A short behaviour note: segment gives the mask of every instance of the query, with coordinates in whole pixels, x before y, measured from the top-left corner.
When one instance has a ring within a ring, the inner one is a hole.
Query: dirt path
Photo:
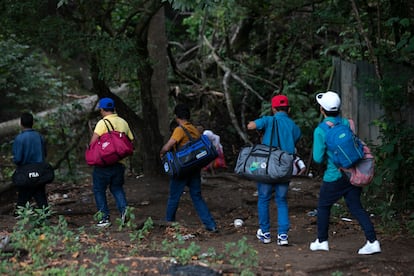
[[[363,234],[354,220],[346,221],[339,217],[333,216],[330,228],[330,252],[311,252],[308,244],[316,238],[316,217],[307,215],[316,208],[319,182],[308,178],[294,178],[291,184],[289,194],[289,203],[291,223],[292,227],[289,233],[289,247],[278,247],[275,242],[266,245],[258,242],[255,236],[257,225],[255,186],[253,182],[242,180],[229,173],[221,173],[214,176],[204,176],[203,195],[220,229],[219,234],[212,234],[205,231],[197,216],[187,193],[182,196],[177,218],[188,234],[193,234],[187,244],[193,241],[201,247],[203,252],[207,252],[209,248],[215,248],[216,252],[223,252],[227,244],[240,241],[244,236],[248,245],[257,251],[259,258],[259,267],[254,271],[258,275],[331,275],[336,272],[340,275],[414,275],[414,239],[400,235],[389,236],[377,229],[383,252],[372,256],[359,256],[356,251],[365,243]],[[168,236],[167,226],[163,222],[168,192],[168,179],[164,177],[155,178],[137,177],[128,177],[125,187],[130,206],[134,207],[137,222],[141,224],[150,216],[155,223],[155,227],[147,238],[148,245],[161,244]],[[93,219],[95,206],[89,180],[81,184],[53,184],[48,187],[50,201],[57,214],[64,215],[71,228],[85,227],[90,232],[96,231]],[[182,271],[174,273],[171,269],[171,265],[162,258],[166,254],[155,249],[151,250],[155,246],[148,246],[141,254],[142,260],[146,260],[146,266],[133,267],[131,274],[138,274],[152,275],[151,270],[156,274],[194,275],[194,271],[186,273]],[[112,225],[105,237],[112,242],[109,248],[118,261],[126,261],[131,265],[131,259],[138,260],[129,257],[129,236]],[[11,230],[16,220],[11,216],[14,194],[0,197],[0,231],[6,232]],[[226,275],[236,272],[228,263],[224,262],[213,269]],[[275,233],[276,225],[276,210],[273,203],[271,211],[272,232]],[[244,219],[244,225],[239,228],[234,228],[233,221],[237,218]],[[113,198],[109,196],[110,207],[114,217],[116,213]],[[373,216],[374,223],[378,225],[377,218]],[[197,275],[204,275],[198,270]]]

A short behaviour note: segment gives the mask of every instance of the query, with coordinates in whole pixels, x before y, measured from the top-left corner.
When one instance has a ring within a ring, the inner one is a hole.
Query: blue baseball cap
[[[115,107],[114,101],[110,98],[103,98],[101,99],[100,99],[99,103],[98,108],[107,109],[114,109]]]

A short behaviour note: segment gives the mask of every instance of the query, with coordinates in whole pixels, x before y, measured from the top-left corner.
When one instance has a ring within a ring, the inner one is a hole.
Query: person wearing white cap
[[[338,122],[349,126],[349,120],[340,117],[340,111],[341,101],[339,95],[331,91],[324,93],[320,93],[316,95],[316,100],[320,106],[320,111],[324,118],[322,123],[315,128],[313,138],[313,158],[316,163],[322,163],[327,159],[327,165],[324,172],[322,186],[321,184],[317,212],[317,239],[310,244],[310,250],[315,251],[320,250],[329,251],[328,236],[330,211],[333,204],[343,197],[351,214],[356,218],[363,230],[367,241],[365,245],[357,253],[367,255],[381,252],[380,244],[377,239],[375,230],[368,214],[362,206],[360,199],[362,188],[352,185],[347,178],[333,162],[333,153],[327,150],[325,138],[325,131],[320,125],[331,121],[333,123]]]

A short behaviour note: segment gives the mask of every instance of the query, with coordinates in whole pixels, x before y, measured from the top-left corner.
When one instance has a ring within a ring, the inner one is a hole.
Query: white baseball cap
[[[334,92],[330,91],[325,92],[327,93],[320,93],[316,95],[316,99],[319,105],[320,104],[324,110],[329,111],[339,111],[340,105],[341,105],[341,101],[338,94]]]

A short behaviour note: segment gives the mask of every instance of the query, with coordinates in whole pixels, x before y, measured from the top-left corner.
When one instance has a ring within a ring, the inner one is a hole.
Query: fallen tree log
[[[72,113],[70,117],[67,118],[69,123],[75,121],[79,115],[85,114],[91,111],[96,105],[98,101],[97,95],[93,95],[80,99],[78,99],[72,102],[66,104],[64,107],[69,107],[73,105],[79,106],[79,108],[75,108]],[[18,134],[21,129],[20,126],[20,118],[15,119],[0,123],[0,137],[5,137]],[[38,118],[43,118],[49,115],[60,112],[62,109],[62,105],[51,109],[34,114]],[[128,91],[127,85],[125,83],[119,87],[111,89],[112,92],[120,97]]]

